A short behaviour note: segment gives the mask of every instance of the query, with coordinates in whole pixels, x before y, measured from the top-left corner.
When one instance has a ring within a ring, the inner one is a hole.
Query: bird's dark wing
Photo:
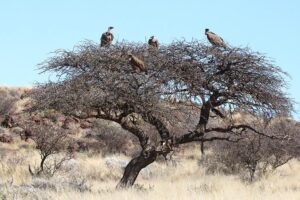
[[[103,46],[107,45],[108,41],[106,40],[108,40],[106,32],[102,34],[101,39],[101,46]]]
[[[152,46],[157,48],[158,46],[158,41],[153,39],[149,39],[148,42],[148,44]]]
[[[224,41],[221,37],[216,34],[212,32],[209,32],[207,35],[208,40],[214,45],[219,46],[223,46],[225,45]]]
[[[101,46],[105,46],[110,44],[112,41],[114,37],[112,33],[106,32],[102,34],[101,39]]]

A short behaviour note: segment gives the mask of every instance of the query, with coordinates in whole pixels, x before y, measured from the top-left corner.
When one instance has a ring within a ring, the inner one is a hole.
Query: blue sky
[[[300,95],[299,91],[300,81],[298,77],[300,73],[300,14],[299,10],[300,6],[299,0],[214,0],[174,0],[170,1],[154,0],[150,1],[136,0],[119,1],[115,0],[106,1],[96,0],[51,0],[46,1],[36,0],[19,1],[15,0],[0,0],[0,85],[33,85],[36,81],[47,81],[50,75],[40,75],[36,65],[51,56],[51,52],[57,49],[71,49],[79,42],[87,39],[98,42],[101,34],[108,26],[113,25],[116,40],[138,41],[143,42],[151,35],[156,35],[162,43],[168,43],[175,39],[184,38],[188,40],[195,38],[207,42],[203,31],[206,27],[222,36],[226,42],[233,46],[249,46],[252,50],[264,53],[285,71],[292,76],[288,80],[290,88],[286,91],[295,101],[300,102]],[[300,112],[300,106],[296,104],[296,109]],[[295,114],[296,118],[300,119],[300,114]]]

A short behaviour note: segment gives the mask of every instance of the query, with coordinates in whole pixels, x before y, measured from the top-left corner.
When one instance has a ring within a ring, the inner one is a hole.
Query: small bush
[[[13,112],[15,102],[19,99],[17,97],[14,93],[12,94],[7,90],[0,90],[0,118],[2,116],[8,115],[12,112]]]
[[[299,157],[300,133],[299,129],[295,126],[294,122],[288,121],[279,121],[272,124],[263,130],[270,135],[274,135],[278,138],[272,138],[257,134],[250,131],[246,131],[242,139],[237,142],[215,142],[211,147],[213,153],[207,155],[201,158],[199,164],[207,166],[207,172],[212,173],[237,174],[246,179],[252,181],[256,178],[258,178],[270,171],[274,170],[286,163],[291,159]],[[288,134],[282,138],[279,136],[284,134]]]
[[[30,130],[32,133],[32,140],[34,140],[36,144],[36,148],[40,151],[39,152],[41,159],[40,165],[34,169],[33,171],[29,165],[29,170],[32,175],[37,176],[41,175],[52,176],[60,169],[64,162],[72,158],[72,154],[67,149],[71,144],[72,140],[68,137],[66,132],[63,128],[58,127],[51,123],[48,124],[38,124],[40,125],[33,124],[30,126]]]

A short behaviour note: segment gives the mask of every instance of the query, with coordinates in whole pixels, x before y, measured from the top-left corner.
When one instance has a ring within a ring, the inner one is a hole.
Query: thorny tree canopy
[[[169,137],[169,132],[165,125],[175,118],[172,114],[171,110],[177,107],[167,103],[170,99],[187,102],[199,111],[199,122],[195,127],[195,133],[187,133],[176,141],[180,143],[194,141],[200,136],[199,132],[205,132],[207,123],[210,116],[210,112],[214,112],[219,117],[230,117],[234,112],[242,110],[261,116],[273,117],[282,113],[289,113],[292,109],[291,101],[283,91],[286,84],[284,79],[285,73],[262,54],[252,51],[248,48],[231,48],[225,49],[212,47],[197,41],[176,41],[170,44],[161,45],[159,49],[152,48],[145,44],[124,42],[118,43],[107,48],[102,48],[91,42],[85,42],[77,46],[72,50],[57,50],[55,55],[41,64],[41,71],[54,71],[58,76],[60,81],[39,85],[32,93],[32,97],[36,100],[33,109],[41,109],[54,108],[64,113],[82,117],[96,117],[115,121],[122,124],[125,118],[135,113],[145,121],[156,127],[162,139]],[[129,53],[141,58],[144,62],[147,69],[147,74],[135,71],[130,64],[128,58]],[[135,133],[140,139],[144,133],[140,130]],[[194,110],[190,108],[183,111],[188,112]],[[237,127],[231,126],[230,130]]]

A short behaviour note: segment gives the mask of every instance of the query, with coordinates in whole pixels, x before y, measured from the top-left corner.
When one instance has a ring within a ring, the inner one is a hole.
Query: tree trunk
[[[143,151],[142,151],[139,156],[131,160],[126,167],[124,172],[123,176],[117,186],[117,188],[126,188],[131,187],[134,183],[141,170],[156,160],[157,156],[157,153],[154,147],[153,146]]]
[[[201,134],[203,138],[206,128],[206,126],[208,122],[210,116],[211,104],[210,102],[205,102],[207,103],[204,103],[201,109],[200,118],[200,119],[197,126],[197,130],[200,134],[201,132]],[[201,141],[200,148],[202,156],[205,154],[204,149],[204,143],[205,142]]]
[[[201,146],[200,147],[202,156],[204,156],[205,152],[204,151],[204,143],[205,142],[201,141]]]
[[[48,156],[46,155],[42,155],[40,166],[40,172],[43,172],[44,170],[44,165],[45,161]]]
[[[252,166],[251,164],[249,170],[250,178],[250,182],[253,182],[255,173],[256,172],[257,162],[253,162],[255,163],[252,163]]]

